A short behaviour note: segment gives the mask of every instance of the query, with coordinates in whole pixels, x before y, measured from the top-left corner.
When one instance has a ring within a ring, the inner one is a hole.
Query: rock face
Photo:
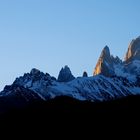
[[[67,66],[65,66],[65,67],[61,69],[59,73],[58,80],[60,82],[68,82],[74,80],[75,78],[72,74],[70,68]]]
[[[115,74],[114,69],[114,65],[117,64],[122,63],[122,61],[118,58],[120,57],[116,57],[114,58],[111,54],[110,56],[110,51],[108,46],[105,46],[96,65],[94,72],[94,75],[102,74],[103,75],[109,77],[114,75]]]
[[[128,50],[126,54],[124,63],[125,69],[126,71],[134,75],[140,75],[140,37],[137,38],[132,40],[128,48]]]
[[[137,76],[140,75],[140,37],[137,38],[132,40],[128,48],[128,50],[125,56],[125,60],[122,62],[123,61],[118,58],[120,57],[116,57],[114,58],[111,54],[110,56],[110,51],[108,47],[106,46],[103,50],[95,68],[94,72],[94,76],[95,75],[101,74],[108,77],[115,76],[120,76],[127,77],[129,75]]]
[[[32,75],[39,75],[40,74],[40,70],[36,69],[37,68],[33,68],[30,73]]]
[[[86,71],[83,72],[83,77],[88,77],[88,75]]]
[[[2,92],[0,92],[0,113],[4,105],[6,109],[13,105],[18,107],[23,105],[29,102],[41,100],[48,100],[60,96],[67,96],[75,98],[79,100],[103,101],[110,100],[131,95],[140,95],[140,42],[140,37],[131,42],[124,62],[123,62],[117,57],[113,57],[110,53],[110,49],[106,46],[103,50],[96,66],[94,74],[99,76],[88,77],[86,72],[83,73],[83,77],[74,78],[68,66],[63,67],[60,72],[57,80],[53,77],[46,73],[41,72],[41,71],[36,69],[32,69],[30,73],[25,73],[24,75],[17,78],[12,85],[6,86]]]
[[[128,62],[133,61],[135,59],[136,60],[140,60],[140,37],[137,38],[131,41],[130,46],[129,44],[128,50],[125,57],[125,61]]]

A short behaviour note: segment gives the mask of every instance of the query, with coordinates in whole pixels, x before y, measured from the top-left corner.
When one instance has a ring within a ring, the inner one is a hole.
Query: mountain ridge
[[[94,71],[93,75],[97,75],[101,74],[108,77],[115,76],[121,76],[126,77],[131,76],[135,77],[135,76],[139,75],[140,71],[140,37],[136,37],[138,38],[132,40],[129,45],[128,48],[127,52],[126,52],[124,60],[121,60],[118,56],[114,57],[114,56],[110,54],[110,51],[108,46],[105,46],[102,51],[95,68]]]
[[[123,61],[117,57],[113,57],[110,53],[109,46],[104,47],[96,66],[94,72],[94,76],[88,78],[88,74],[85,72],[83,76],[75,78],[72,73],[68,65],[61,69],[59,74],[58,79],[52,76],[47,73],[44,73],[37,69],[33,68],[30,73],[25,73],[24,75],[19,77],[14,81],[12,85],[6,86],[2,92],[0,92],[0,101],[6,100],[13,105],[15,101],[20,104],[21,101],[21,106],[27,103],[38,100],[47,101],[55,98],[61,96],[66,96],[74,98],[83,101],[99,102],[108,101],[128,96],[133,95],[140,95],[140,61],[139,57],[140,43],[140,39],[138,38],[131,42],[126,55],[131,54],[130,59],[127,57],[125,57],[129,59],[129,64],[127,60]],[[136,48],[133,52],[133,48]],[[131,49],[132,53],[129,53]]]

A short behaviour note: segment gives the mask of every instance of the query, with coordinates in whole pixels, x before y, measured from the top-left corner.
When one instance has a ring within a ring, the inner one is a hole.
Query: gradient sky
[[[0,0],[0,68],[1,66],[0,75],[0,91],[7,84],[11,84],[15,78],[21,75],[25,72],[29,72],[34,67],[39,69],[44,72],[47,72],[57,77],[58,73],[62,66],[69,65],[73,74],[76,76],[81,76],[85,69],[91,76],[102,49],[105,45],[108,45],[113,55],[117,55],[121,58],[123,58],[130,41],[140,35],[140,0],[70,0]]]

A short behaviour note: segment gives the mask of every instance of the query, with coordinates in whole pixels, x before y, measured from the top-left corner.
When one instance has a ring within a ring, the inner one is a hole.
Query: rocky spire
[[[30,73],[32,75],[36,75],[40,74],[40,70],[39,70],[35,68],[33,68]]]
[[[58,80],[60,82],[68,82],[76,78],[72,75],[70,68],[67,66],[64,67],[64,69],[63,67],[59,73]]]
[[[140,36],[137,38],[132,40],[128,48],[128,50],[126,54],[125,59],[126,62],[130,62],[130,61],[135,59],[136,60],[140,60]]]
[[[110,58],[110,50],[108,46],[105,46],[102,51],[100,58]]]
[[[108,46],[105,46],[103,49],[101,54],[97,63],[94,71],[94,75],[96,75],[101,74],[105,76],[109,76],[109,77],[113,75],[114,75],[114,69],[113,65],[117,63],[120,63],[121,60],[117,57],[115,59],[111,54],[110,56],[110,51]]]
[[[83,77],[88,77],[88,75],[86,71],[83,72]]]

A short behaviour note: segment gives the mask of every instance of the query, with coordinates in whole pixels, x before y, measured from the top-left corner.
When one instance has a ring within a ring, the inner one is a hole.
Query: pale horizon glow
[[[81,76],[84,71],[87,71],[89,76],[92,76],[94,68],[104,46],[108,45],[112,54],[116,57],[116,55],[123,59],[131,40],[139,36],[140,36],[140,20],[139,16],[140,10],[140,0],[105,0],[107,1],[99,0],[19,0],[4,0],[0,2],[0,44],[1,48],[0,55],[0,63],[1,67],[0,76],[0,91],[7,85],[12,84],[16,77],[22,76],[24,73],[29,72],[32,68],[36,68],[57,78],[59,71],[63,66],[68,65],[75,77]]]

